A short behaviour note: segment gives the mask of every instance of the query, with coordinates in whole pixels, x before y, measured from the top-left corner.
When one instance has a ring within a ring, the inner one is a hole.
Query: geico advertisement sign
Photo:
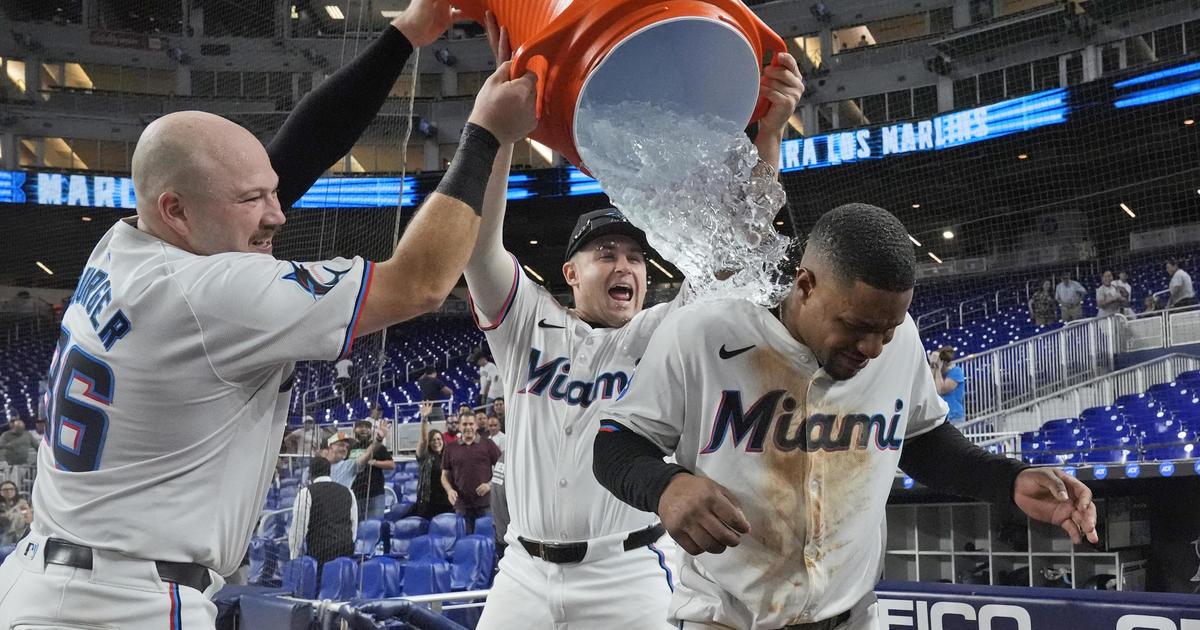
[[[881,598],[877,601],[880,630],[895,630],[909,628],[920,630],[1062,630],[1066,628],[1083,628],[1100,630],[1105,627],[1115,630],[1200,630],[1200,619],[1190,618],[1175,619],[1163,616],[1140,614],[1124,614],[1112,622],[1109,607],[1096,607],[1090,615],[1087,602],[1071,604],[1064,602],[1042,604],[1039,608],[1053,606],[1057,609],[1049,614],[1045,610],[1035,621],[1029,610],[1021,606],[1009,604],[987,604],[977,607],[969,603],[948,601],[932,602],[916,600]],[[1095,623],[1089,624],[1089,618],[1094,618]]]

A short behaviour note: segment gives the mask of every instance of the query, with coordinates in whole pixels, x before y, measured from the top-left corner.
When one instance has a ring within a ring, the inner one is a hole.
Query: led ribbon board
[[[946,114],[926,120],[850,130],[782,143],[782,171],[797,171],[961,146],[1065,122],[1074,110],[1068,89],[1054,89],[981,107]],[[0,171],[0,203],[135,209],[135,199],[131,178],[50,171]],[[401,195],[403,207],[414,207],[436,187],[436,177],[409,176],[402,183],[399,177],[323,177],[292,207],[300,209],[394,208]],[[1113,108],[1137,107],[1200,94],[1200,62],[1155,71],[1113,83]],[[603,194],[598,182],[573,167],[533,171],[509,176],[507,200]]]

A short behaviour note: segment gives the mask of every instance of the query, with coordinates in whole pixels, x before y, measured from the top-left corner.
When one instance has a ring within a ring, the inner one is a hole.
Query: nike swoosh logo
[[[756,347],[755,343],[740,349],[729,351],[723,344],[719,350],[719,355],[721,359],[730,359],[755,347]]]
[[[547,323],[545,319],[541,319],[537,324],[539,328],[561,329],[565,329],[565,326],[552,324]]]

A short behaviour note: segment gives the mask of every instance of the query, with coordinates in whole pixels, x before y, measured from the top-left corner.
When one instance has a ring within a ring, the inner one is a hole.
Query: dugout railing
[[[1172,382],[1178,374],[1200,368],[1200,357],[1175,353],[1144,363],[1102,375],[1013,407],[975,418],[960,426],[960,430],[971,440],[983,446],[999,444],[1005,452],[1014,453],[1020,450],[1021,433],[1038,430],[1048,419],[1077,417],[1083,409],[1111,404],[1119,396],[1144,392],[1153,385]]]

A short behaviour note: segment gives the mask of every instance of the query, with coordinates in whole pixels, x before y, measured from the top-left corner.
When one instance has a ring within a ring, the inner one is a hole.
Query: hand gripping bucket
[[[768,103],[757,101],[761,69],[773,61],[775,54],[786,51],[784,42],[738,0],[471,0],[457,0],[454,4],[480,23],[489,8],[508,30],[514,53],[511,76],[522,76],[527,69],[538,73],[539,126],[530,137],[562,153],[569,161],[584,170],[575,133],[580,113],[592,106],[639,100],[687,115],[717,116],[743,126],[763,116]]]

